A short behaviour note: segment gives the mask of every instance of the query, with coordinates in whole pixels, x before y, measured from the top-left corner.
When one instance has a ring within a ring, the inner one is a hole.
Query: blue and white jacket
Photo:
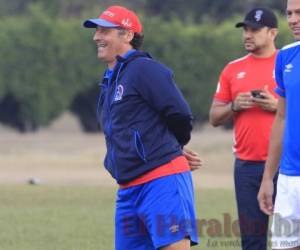
[[[103,130],[105,135],[107,151],[104,164],[106,168],[119,184],[123,184],[130,181],[155,168],[170,161],[176,157],[182,154],[182,146],[188,143],[190,138],[192,115],[189,107],[182,94],[175,84],[172,72],[165,66],[152,59],[150,55],[144,52],[133,50],[124,57],[117,56],[117,62],[111,74],[104,74],[99,100],[97,113]]]

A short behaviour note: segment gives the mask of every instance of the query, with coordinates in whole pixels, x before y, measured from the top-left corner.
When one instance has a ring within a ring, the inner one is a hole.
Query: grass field
[[[113,250],[114,233],[113,231],[114,203],[114,197],[115,189],[110,187],[94,186],[87,186],[83,187],[73,186],[46,186],[12,185],[2,185],[0,189],[0,250]],[[237,239],[232,233],[232,237],[209,237],[218,234],[219,227],[211,225],[218,223],[222,226],[220,234],[224,234],[224,214],[230,215],[232,222],[236,219],[233,192],[229,189],[206,189],[204,190],[197,190],[196,197],[196,202],[201,229],[197,229],[201,235],[201,244],[193,249],[218,249],[229,250],[240,248],[231,246],[236,243]],[[232,244],[228,247],[224,247],[225,244]]]
[[[114,195],[116,188],[116,184],[102,166],[103,158],[105,152],[104,137],[100,134],[85,134],[79,131],[78,124],[67,116],[67,120],[55,124],[49,129],[32,134],[20,134],[0,127],[0,250],[113,250],[113,241]],[[241,249],[235,245],[237,239],[232,233],[236,216],[233,192],[232,169],[233,158],[231,149],[232,141],[232,132],[207,126],[201,130],[196,130],[193,134],[189,147],[198,152],[203,160],[203,168],[193,173],[199,222],[199,233],[201,237],[201,245],[192,249],[215,249],[226,250]],[[41,185],[34,186],[26,184],[31,177],[41,181]],[[228,229],[232,235],[225,237],[221,237],[224,233],[228,236]]]

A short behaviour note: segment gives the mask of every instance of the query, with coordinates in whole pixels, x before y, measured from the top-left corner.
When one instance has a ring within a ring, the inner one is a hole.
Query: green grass
[[[114,203],[115,189],[106,187],[72,187],[74,186],[60,187],[44,186],[0,186],[0,250],[112,250],[114,243],[114,227],[113,223],[114,215]],[[197,190],[196,195],[196,204],[201,228],[201,245],[192,249],[220,249],[224,250],[240,249],[230,246],[225,248],[224,243],[231,244],[238,239],[235,236],[227,237],[218,237],[224,234],[224,229],[223,214],[229,214],[232,221],[236,219],[236,214],[233,191],[229,190],[207,189],[209,190]]]

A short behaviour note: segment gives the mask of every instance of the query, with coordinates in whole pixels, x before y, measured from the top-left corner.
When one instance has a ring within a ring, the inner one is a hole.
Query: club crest
[[[118,101],[122,100],[123,95],[124,91],[123,85],[119,84],[117,87],[115,96],[114,101]]]
[[[263,13],[263,11],[261,10],[257,10],[255,14],[255,17],[254,17],[257,22],[259,22],[261,20]]]

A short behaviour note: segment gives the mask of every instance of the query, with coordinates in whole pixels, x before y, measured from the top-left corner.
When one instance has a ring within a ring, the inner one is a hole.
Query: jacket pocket
[[[137,152],[137,153],[141,159],[145,162],[147,162],[145,148],[143,143],[141,139],[141,137],[138,131],[136,130],[132,131],[134,132],[134,138],[135,148]]]

